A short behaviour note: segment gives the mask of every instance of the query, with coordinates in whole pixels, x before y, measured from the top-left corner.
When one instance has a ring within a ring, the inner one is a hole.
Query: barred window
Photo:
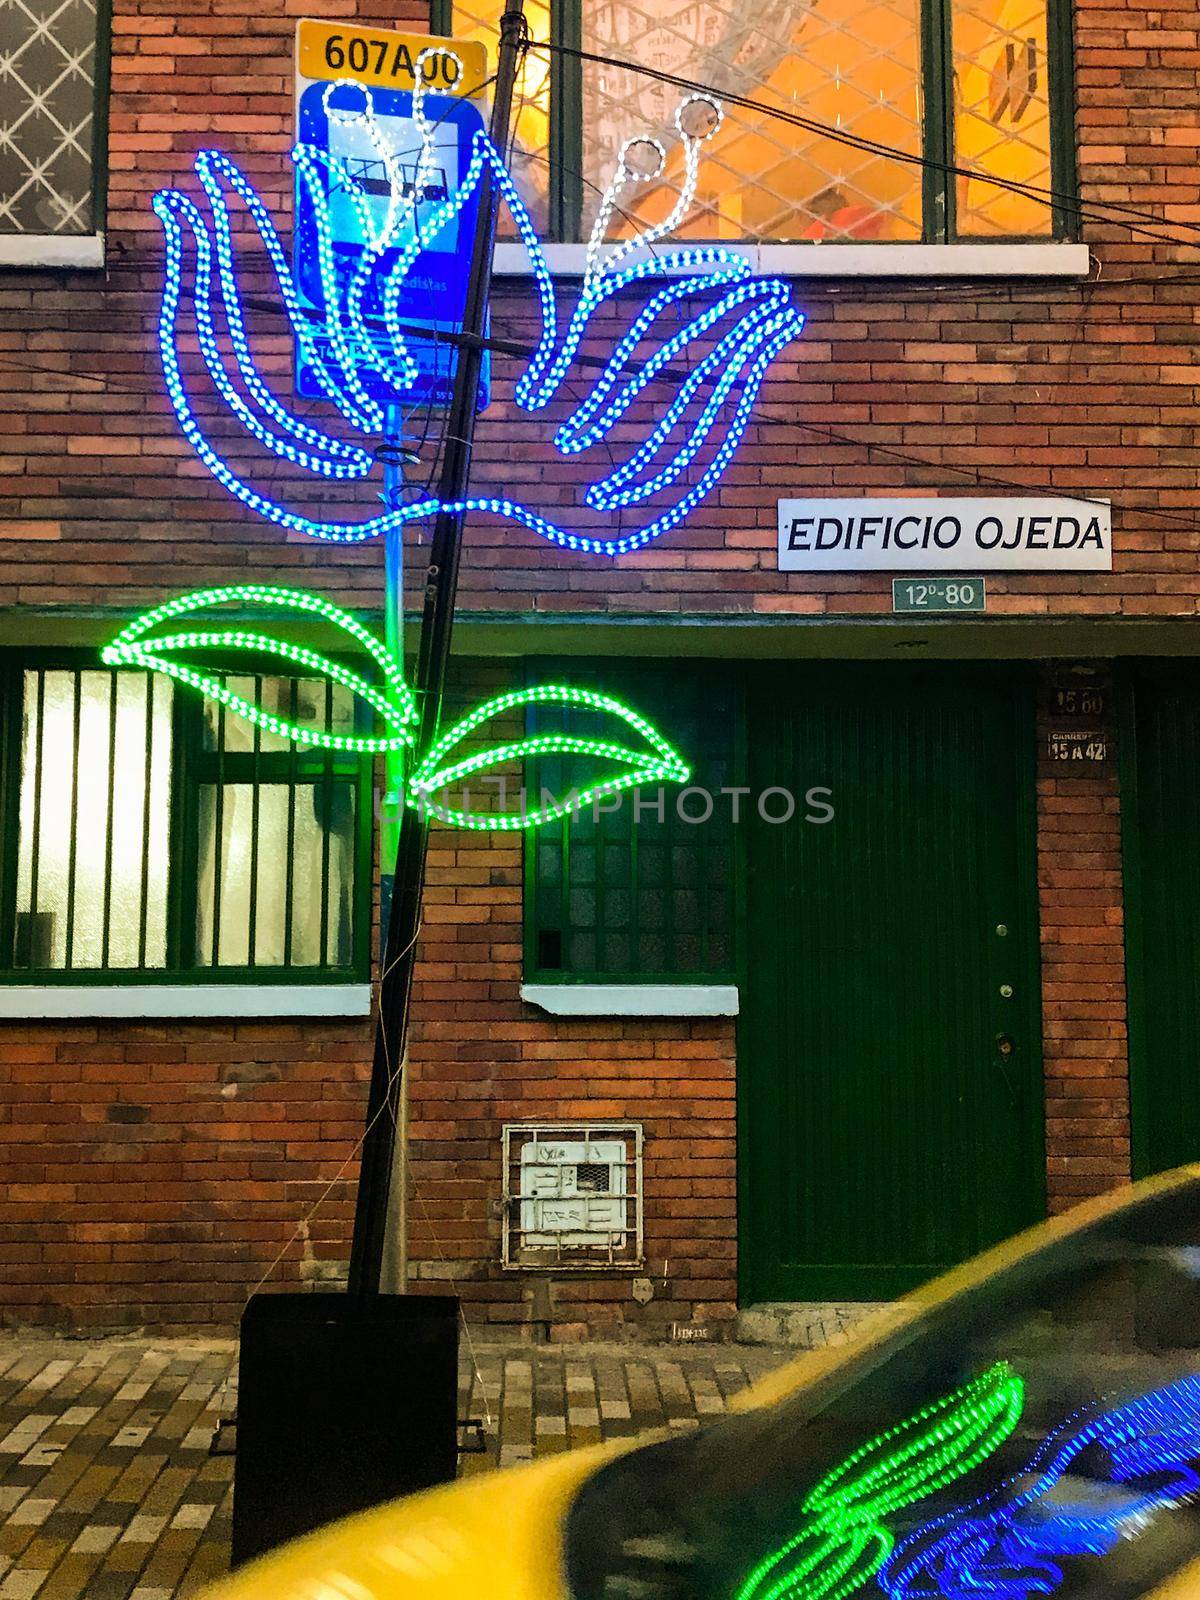
[[[735,975],[734,908],[738,838],[730,789],[736,782],[736,690],[719,665],[696,662],[682,671],[666,663],[538,661],[538,679],[607,689],[646,715],[682,753],[693,771],[687,793],[678,785],[650,786],[612,797],[559,823],[544,825],[526,838],[526,976],[541,981],[732,981]],[[530,762],[524,779],[532,794],[564,797],[581,781],[577,759],[542,755]],[[555,714],[540,706],[530,711],[533,729],[547,732]]]
[[[103,120],[96,109],[104,57],[99,38],[103,10],[98,0],[2,0],[0,36],[0,234],[67,235],[94,234],[102,226]]]
[[[661,141],[669,154],[661,176],[626,192],[611,231],[627,233],[665,217],[679,192],[684,167],[672,123],[682,92],[675,80],[704,84],[726,99],[724,122],[706,148],[695,205],[681,232],[698,238],[766,241],[949,241],[972,238],[1034,238],[1066,234],[1071,218],[1049,191],[1070,192],[1074,182],[1070,121],[1069,18],[1066,0],[780,0],[749,6],[737,0],[561,0],[532,0],[527,10],[532,35],[562,47],[558,52],[530,50],[521,68],[515,129],[515,173],[536,219],[557,240],[586,238],[621,141],[641,133]],[[458,37],[482,37],[494,49],[502,0],[441,0],[433,15]],[[946,170],[955,165],[1042,192],[1033,197]]]
[[[270,970],[275,976],[363,975],[367,966],[372,815],[370,761],[356,756],[313,750],[247,724],[155,675],[40,662],[8,668],[2,771],[6,815],[4,871],[0,877],[0,964],[11,980],[28,981],[29,976],[180,974],[201,978]],[[339,686],[303,678],[229,677],[230,688],[282,715],[343,731],[355,721],[352,698]]]

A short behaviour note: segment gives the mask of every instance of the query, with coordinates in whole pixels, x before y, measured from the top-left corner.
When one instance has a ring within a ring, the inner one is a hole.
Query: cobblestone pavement
[[[235,1344],[227,1340],[115,1338],[89,1341],[0,1334],[0,1600],[168,1600],[189,1595],[227,1569],[233,1457],[209,1453],[215,1429],[235,1413]],[[726,1344],[696,1348],[618,1345],[547,1346],[478,1344],[461,1369],[460,1416],[484,1417],[485,1454],[463,1457],[467,1474],[654,1427],[686,1428],[722,1410],[731,1395],[796,1352]]]

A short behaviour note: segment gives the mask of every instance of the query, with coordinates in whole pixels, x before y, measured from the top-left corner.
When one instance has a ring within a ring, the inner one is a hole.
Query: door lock
[[[1003,1033],[996,1035],[996,1048],[999,1055],[1006,1059],[1012,1056],[1016,1047],[1010,1035]]]

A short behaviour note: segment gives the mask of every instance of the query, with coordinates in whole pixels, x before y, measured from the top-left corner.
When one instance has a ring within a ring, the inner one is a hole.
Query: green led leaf
[[[197,590],[167,602],[130,622],[100,654],[109,666],[137,667],[162,674],[197,690],[251,723],[305,745],[359,752],[382,752],[411,747],[415,741],[416,708],[401,667],[384,644],[351,615],[323,597],[276,586],[251,584]],[[290,721],[268,711],[229,688],[214,671],[186,659],[191,652],[212,650],[264,654],[343,686],[368,705],[387,731],[380,735],[341,734]],[[155,633],[168,622],[186,619],[230,602],[318,618],[340,630],[372,659],[379,670],[381,684],[372,683],[348,666],[306,646],[244,627],[214,627]]]
[[[858,1449],[817,1484],[800,1503],[797,1532],[764,1559],[743,1579],[733,1600],[843,1600],[873,1577],[892,1551],[895,1537],[882,1519],[966,1475],[998,1448],[1018,1424],[1024,1404],[1024,1382],[1007,1362],[998,1362],[979,1376]]]
[[[668,781],[686,782],[691,772],[678,753],[647,720],[612,696],[596,691],[563,685],[545,685],[502,694],[480,704],[466,717],[442,734],[422,757],[409,782],[409,804],[427,808],[441,820],[456,826],[491,831],[534,827],[578,811],[598,799],[642,784]],[[567,795],[515,814],[478,812],[438,803],[435,796],[476,776],[536,754],[579,755],[617,766],[617,772],[599,777]],[[492,719],[531,705],[557,706],[565,710],[598,714],[614,722],[612,738],[554,732],[519,738],[452,758],[452,754],[468,736]]]

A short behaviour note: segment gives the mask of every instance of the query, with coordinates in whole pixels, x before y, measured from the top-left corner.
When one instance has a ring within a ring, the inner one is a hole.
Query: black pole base
[[[451,1296],[349,1296],[344,1294],[270,1293],[251,1298],[241,1322],[231,1563],[236,1567],[286,1541],[344,1516],[453,1479],[457,1469],[458,1300]]]

